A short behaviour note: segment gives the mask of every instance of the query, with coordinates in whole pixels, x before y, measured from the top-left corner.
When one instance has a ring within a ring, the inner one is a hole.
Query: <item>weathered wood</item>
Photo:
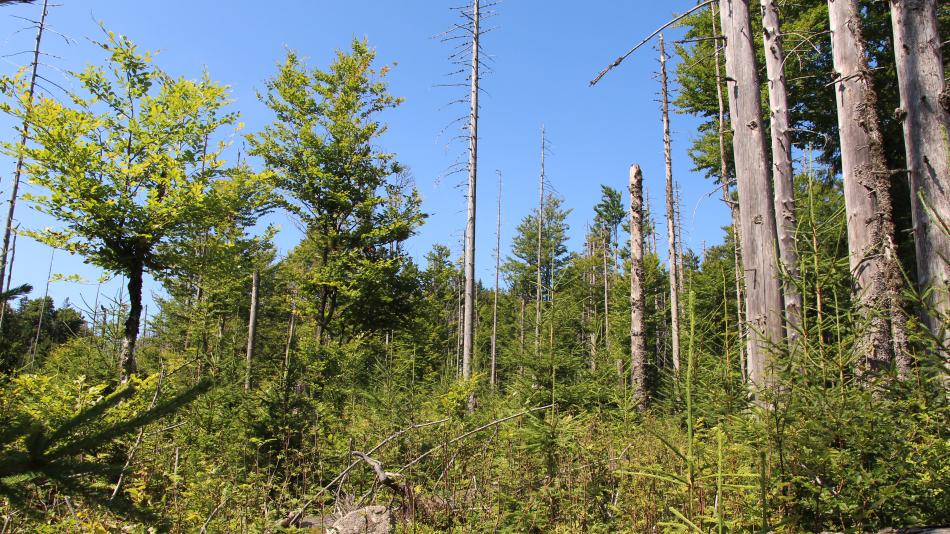
[[[480,0],[473,0],[472,27],[472,49],[470,83],[469,151],[467,206],[467,217],[465,237],[464,262],[464,302],[463,323],[462,378],[467,380],[471,377],[474,346],[475,288],[475,247],[477,171],[478,125],[479,70]]]
[[[911,193],[918,285],[921,290],[932,289],[928,301],[929,310],[924,310],[923,319],[933,334],[943,341],[945,347],[950,341],[944,321],[950,314],[950,247],[950,193],[947,189],[950,171],[950,96],[943,74],[943,60],[936,12],[937,0],[890,0],[897,73],[901,103],[898,114],[902,119]],[[906,375],[908,362],[900,356],[897,360],[899,373]],[[947,353],[942,355],[949,364]]]
[[[248,392],[250,388],[252,363],[253,359],[256,337],[257,313],[258,306],[260,274],[258,269],[255,268],[252,274],[251,284],[250,305],[246,352],[245,356],[246,362],[244,387],[244,391]]]
[[[855,352],[859,357],[857,370],[859,374],[878,371],[891,363],[895,353],[894,335],[903,325],[892,306],[899,298],[897,288],[900,272],[894,242],[894,227],[889,189],[890,177],[883,150],[883,141],[876,109],[877,100],[868,66],[857,0],[828,0],[831,34],[832,56],[836,79],[835,87],[847,221],[850,269],[855,282],[854,293],[865,331],[858,340]]]
[[[666,181],[666,205],[668,248],[671,324],[672,361],[675,372],[679,373],[680,365],[679,310],[679,282],[675,222],[673,181],[671,151],[671,137],[670,133],[668,83],[663,35],[659,35],[661,87],[663,134]]]
[[[643,249],[643,178],[640,166],[635,164],[630,167],[629,174],[630,209],[630,303],[631,309],[630,342],[631,358],[630,371],[631,389],[638,405],[641,409],[645,406],[647,398],[646,376],[645,319]]]
[[[736,177],[740,206],[740,219],[747,322],[749,329],[747,340],[748,375],[754,388],[761,389],[770,385],[770,345],[782,341],[784,333],[781,312],[783,306],[779,279],[774,210],[764,137],[761,122],[760,84],[756,67],[755,48],[749,15],[749,0],[722,0],[720,12],[720,22],[726,45],[725,52],[729,110],[731,122]]]
[[[771,150],[772,158],[772,180],[774,192],[774,206],[779,256],[783,273],[783,295],[787,342],[794,348],[801,330],[802,297],[795,282],[799,275],[798,256],[795,244],[796,225],[795,194],[791,153],[791,140],[789,129],[788,97],[784,69],[785,56],[782,44],[778,6],[776,0],[761,0],[762,8],[763,42],[769,93]]]
[[[496,384],[497,335],[498,317],[498,300],[500,287],[499,284],[500,262],[501,226],[501,209],[502,177],[500,171],[498,174],[498,194],[497,207],[496,230],[495,267],[495,283],[493,299],[492,322],[491,348],[490,365],[490,383],[493,388]]]

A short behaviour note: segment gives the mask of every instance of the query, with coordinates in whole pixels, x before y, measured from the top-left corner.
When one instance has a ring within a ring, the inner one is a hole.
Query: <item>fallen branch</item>
[[[602,70],[593,80],[589,82],[589,86],[593,86],[601,80],[609,71],[618,66],[628,57],[634,52],[649,41],[663,30],[681,20],[692,13],[715,2],[717,0],[709,0],[692,8],[661,26],[625,53],[619,57],[612,63]]]
[[[473,429],[454,438],[427,451],[399,469],[396,473],[400,473],[406,469],[414,465],[432,453],[446,447],[482,430],[492,427],[512,419],[517,418],[535,411],[539,411],[551,408],[554,404],[549,404],[544,406],[532,408],[523,411],[491,422]]]
[[[297,510],[279,522],[278,525],[285,528],[297,523],[300,519],[306,509],[315,502],[317,498],[327,491],[345,477],[361,460],[359,459],[349,464],[344,470],[315,494]],[[439,420],[423,423],[414,424],[390,435],[367,452],[365,456],[373,454],[394,439],[410,431],[447,422],[450,418],[444,418]],[[359,453],[361,456],[365,453]]]

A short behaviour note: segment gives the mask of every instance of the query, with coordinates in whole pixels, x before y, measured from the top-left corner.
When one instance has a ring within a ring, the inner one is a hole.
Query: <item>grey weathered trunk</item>
[[[11,238],[16,204],[18,197],[18,190],[24,166],[24,153],[28,136],[30,121],[29,117],[33,103],[37,77],[38,61],[42,38],[45,28],[45,22],[48,12],[48,0],[44,0],[41,16],[38,24],[33,53],[33,59],[30,80],[28,88],[28,98],[26,114],[21,126],[22,130],[14,175],[10,190],[10,197],[2,244],[0,248],[0,288],[7,272],[7,259]],[[3,314],[0,314],[0,327],[2,327]],[[10,268],[12,273],[12,261]]]
[[[942,340],[945,348],[949,342],[945,321],[950,317],[950,229],[950,193],[947,189],[950,175],[950,96],[943,74],[942,42],[938,32],[936,0],[890,0],[897,71],[901,101],[899,116],[903,117],[903,130],[909,176],[916,255],[918,283],[921,290],[932,289],[924,319],[933,334]],[[906,374],[908,363],[898,356],[899,373]]]
[[[802,297],[795,282],[799,277],[798,258],[795,242],[796,227],[795,193],[791,153],[791,140],[789,130],[789,117],[787,87],[784,72],[785,53],[783,49],[777,0],[761,0],[762,10],[763,38],[769,93],[771,147],[772,161],[772,180],[774,191],[774,206],[779,254],[783,275],[783,295],[786,325],[786,334],[789,344],[794,347],[801,330]]]
[[[128,273],[128,282],[127,286],[129,297],[129,311],[124,326],[124,331],[119,360],[120,382],[126,382],[132,374],[136,372],[135,348],[139,332],[139,328],[142,309],[142,293],[144,266],[140,260],[133,260]]]
[[[250,308],[249,315],[246,354],[246,363],[244,387],[245,392],[249,391],[251,382],[251,373],[256,337],[257,314],[259,294],[259,285],[260,277],[258,268],[253,270],[251,283]]]
[[[643,179],[640,166],[635,164],[630,167],[629,174],[630,209],[630,248],[631,252],[630,279],[630,298],[631,314],[630,337],[631,362],[630,367],[632,391],[639,407],[643,408],[647,400],[646,379],[646,354],[644,329],[645,311],[644,295],[643,238]]]
[[[733,231],[734,253],[734,284],[735,288],[738,342],[738,356],[740,364],[740,373],[743,384],[746,380],[745,327],[743,310],[744,304],[744,296],[742,284],[742,267],[740,208],[739,204],[732,200],[730,189],[730,179],[728,168],[725,134],[726,125],[725,112],[725,105],[722,87],[723,80],[721,71],[720,46],[716,41],[714,54],[714,58],[717,86],[718,120],[718,138],[720,161],[720,179],[723,202],[730,208],[731,219]],[[718,23],[717,4],[712,11],[712,24],[714,36],[720,37],[717,27]]]
[[[665,50],[663,37],[661,33],[659,37],[661,86],[663,133],[666,179],[666,202],[670,296],[672,361],[674,369],[678,374],[680,367],[679,310],[679,282],[675,224],[674,197],[671,151],[671,134],[670,136],[668,85]]]
[[[501,202],[502,180],[501,174],[499,172],[496,229],[495,270],[495,283],[493,299],[492,321],[490,375],[490,384],[494,387],[496,383],[497,335],[498,315],[499,279],[500,268],[501,218]]]
[[[475,288],[475,233],[476,211],[477,151],[479,77],[479,47],[480,27],[479,0],[473,0],[472,29],[472,50],[470,84],[469,151],[467,209],[464,260],[464,276],[465,280],[464,295],[462,367],[462,379],[470,379],[474,346]]]
[[[895,353],[893,344],[895,330],[903,328],[900,317],[893,317],[892,305],[899,297],[896,287],[900,274],[893,238],[894,230],[889,184],[890,175],[886,163],[876,106],[876,97],[865,54],[866,46],[862,35],[857,0],[828,0],[833,63],[837,80],[835,86],[848,234],[850,268],[855,284],[855,301],[862,317],[864,330],[857,343],[855,352],[859,357],[857,370],[859,374],[877,371],[889,365]]]
[[[536,306],[535,329],[535,356],[540,356],[540,338],[541,318],[542,296],[542,241],[544,218],[544,185],[545,171],[544,167],[545,151],[545,131],[542,124],[541,131],[541,150],[540,159],[539,194],[537,236],[536,279]]]
[[[749,0],[722,0],[720,12],[720,22],[726,45],[725,51],[729,109],[733,138],[734,160],[740,206],[740,219],[743,269],[745,282],[746,318],[749,329],[747,340],[747,366],[750,380],[756,389],[766,388],[770,382],[769,345],[783,340],[782,301],[778,265],[774,209],[764,136],[761,126],[762,113],[760,91],[749,12]]]
[[[604,236],[602,256],[603,290],[604,312],[604,338],[605,350],[608,355],[610,354],[610,326],[609,303],[609,291],[610,275],[608,270],[609,240],[609,229],[603,228]]]

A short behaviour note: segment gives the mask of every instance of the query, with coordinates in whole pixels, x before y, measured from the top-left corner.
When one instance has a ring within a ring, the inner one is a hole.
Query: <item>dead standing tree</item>
[[[502,176],[500,170],[498,173],[498,184],[497,207],[496,230],[495,267],[495,280],[493,300],[491,345],[490,372],[490,383],[493,389],[496,385],[497,380],[496,371],[497,347],[498,307],[499,290],[500,256],[501,234],[501,210]]]
[[[630,336],[631,364],[631,388],[637,404],[641,409],[645,406],[647,398],[646,379],[646,355],[644,327],[645,320],[643,250],[643,178],[639,164],[630,166],[629,175],[630,209],[630,255],[631,259],[630,272],[630,297],[631,313]]]
[[[676,225],[675,207],[671,152],[671,140],[669,118],[669,107],[668,84],[666,65],[666,58],[663,35],[659,34],[659,41],[663,136],[665,166],[666,174],[666,203],[670,294],[672,361],[675,373],[679,373],[680,368],[679,311],[679,294],[681,287],[681,280],[679,274],[679,264],[677,252]]]
[[[776,0],[761,0],[763,33],[770,113],[770,129],[774,198],[774,208],[776,219],[777,240],[783,275],[783,293],[787,340],[793,347],[801,329],[802,297],[795,282],[799,275],[797,250],[795,244],[796,223],[795,194],[791,154],[791,140],[789,129],[788,93],[784,73],[785,56],[782,43],[778,6]]]
[[[897,115],[903,119],[904,140],[909,176],[916,255],[918,283],[923,292],[929,289],[927,313],[923,317],[934,336],[941,340],[945,350],[950,340],[943,324],[950,315],[950,227],[950,193],[946,188],[950,170],[950,154],[947,143],[950,138],[950,95],[943,74],[942,44],[938,29],[936,0],[890,0],[897,72],[901,102]]]
[[[848,237],[850,269],[855,283],[854,292],[865,330],[858,340],[855,353],[859,358],[856,371],[860,374],[879,371],[889,365],[896,354],[900,358],[907,358],[903,344],[906,337],[903,313],[899,300],[900,269],[894,242],[894,228],[889,187],[891,174],[887,167],[883,149],[883,141],[876,109],[877,99],[865,53],[866,46],[862,33],[857,0],[829,0],[828,7],[831,32],[832,56],[836,79],[834,84],[837,108]]]
[[[38,76],[38,69],[42,38],[46,27],[46,20],[48,13],[48,0],[44,0],[40,19],[36,23],[37,29],[33,51],[29,85],[27,91],[27,113],[21,125],[19,148],[15,170],[10,191],[10,196],[0,255],[0,282],[6,278],[7,262],[11,238],[13,231],[15,210],[19,187],[24,167],[24,152],[29,135],[30,117],[30,108],[32,108]],[[0,326],[2,326],[3,314],[0,314]],[[0,305],[5,306],[5,302],[0,302]],[[12,271],[12,264],[9,269]]]
[[[477,172],[479,65],[480,12],[480,0],[473,0],[471,17],[471,49],[470,100],[470,112],[468,132],[469,136],[469,149],[467,211],[464,258],[464,309],[462,379],[467,380],[471,377],[471,372],[474,342],[475,293],[476,289],[474,268],[475,258],[475,247]]]

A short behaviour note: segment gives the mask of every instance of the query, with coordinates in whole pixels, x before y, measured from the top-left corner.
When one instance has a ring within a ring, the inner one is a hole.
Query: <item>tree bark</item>
[[[630,329],[631,359],[631,387],[638,406],[644,408],[647,400],[646,379],[646,357],[644,327],[645,307],[644,299],[643,234],[643,180],[640,166],[635,164],[630,167],[629,176],[630,208],[630,248],[631,252],[630,283],[631,324]]]
[[[950,229],[950,193],[947,188],[950,171],[950,98],[943,72],[942,42],[937,28],[937,0],[890,0],[897,74],[902,105],[897,114],[903,118],[904,141],[909,174],[918,284],[921,291],[931,290],[923,316],[924,322],[946,349],[949,343],[946,322],[950,314]],[[905,356],[897,355],[898,372],[906,376],[910,365]],[[942,358],[950,365],[945,351]]]
[[[733,138],[735,168],[740,205],[740,220],[746,305],[746,319],[750,330],[747,340],[748,375],[755,389],[767,388],[771,381],[770,344],[783,341],[783,326],[781,312],[783,305],[779,278],[774,209],[765,144],[761,123],[760,83],[758,78],[749,11],[749,0],[725,0],[721,3],[720,22],[726,42],[725,56],[729,109]]]
[[[539,186],[539,199],[538,212],[536,274],[536,306],[535,329],[535,357],[540,356],[540,332],[541,322],[542,290],[542,239],[544,219],[544,183],[545,171],[544,167],[545,151],[545,132],[543,124],[541,130],[541,148],[540,163]]]
[[[464,291],[462,378],[466,380],[471,377],[474,345],[475,289],[475,239],[476,205],[478,108],[480,13],[479,14],[480,0],[473,0],[472,29],[472,48],[470,88],[469,150],[467,209],[464,261],[465,286]]]
[[[725,133],[726,126],[724,98],[722,88],[722,79],[720,53],[720,48],[717,41],[714,56],[717,85],[718,121],[718,138],[720,157],[720,178],[723,202],[730,208],[734,246],[734,277],[738,340],[738,357],[740,364],[740,375],[743,383],[747,381],[746,366],[745,339],[745,326],[743,309],[744,303],[744,294],[742,284],[742,266],[740,207],[738,202],[733,201],[730,192],[730,179],[728,168]],[[718,9],[717,3],[712,11],[712,24],[714,36],[721,36],[717,29]]]
[[[608,270],[609,230],[605,227],[603,230],[605,234],[603,243],[602,268],[604,281],[603,288],[604,312],[604,330],[605,334],[604,338],[605,350],[609,357],[610,354],[609,308],[609,282],[610,278]]]
[[[666,199],[669,273],[671,322],[672,361],[675,373],[679,373],[680,367],[679,310],[679,284],[674,205],[674,190],[673,185],[669,115],[668,83],[664,42],[662,33],[659,38],[662,105],[663,133],[666,179]]]
[[[833,63],[837,80],[835,85],[849,246],[849,265],[855,284],[855,300],[866,329],[860,336],[855,348],[858,356],[857,371],[860,375],[876,372],[889,365],[895,353],[892,343],[895,337],[893,330],[902,328],[899,318],[893,318],[891,305],[899,298],[896,284],[901,274],[896,254],[888,172],[876,107],[877,99],[868,68],[857,0],[828,0]]]
[[[250,388],[252,363],[254,354],[256,335],[257,312],[259,293],[259,285],[260,277],[258,268],[253,270],[252,277],[249,318],[248,323],[248,331],[246,353],[246,363],[244,387],[244,391],[248,392]]]
[[[122,342],[119,361],[120,381],[123,383],[127,382],[131,375],[136,372],[136,364],[134,352],[139,332],[139,328],[142,309],[142,294],[144,266],[141,260],[132,260],[129,270],[127,287],[129,296],[129,311],[124,326],[124,334]]]
[[[762,8],[763,39],[769,91],[771,151],[772,157],[772,181],[774,189],[774,206],[779,253],[783,274],[783,294],[787,342],[794,348],[801,330],[802,297],[795,282],[799,278],[798,257],[795,241],[797,226],[795,204],[795,192],[791,153],[791,140],[789,132],[788,98],[784,70],[785,55],[782,44],[778,6],[776,0],[761,0]]]

